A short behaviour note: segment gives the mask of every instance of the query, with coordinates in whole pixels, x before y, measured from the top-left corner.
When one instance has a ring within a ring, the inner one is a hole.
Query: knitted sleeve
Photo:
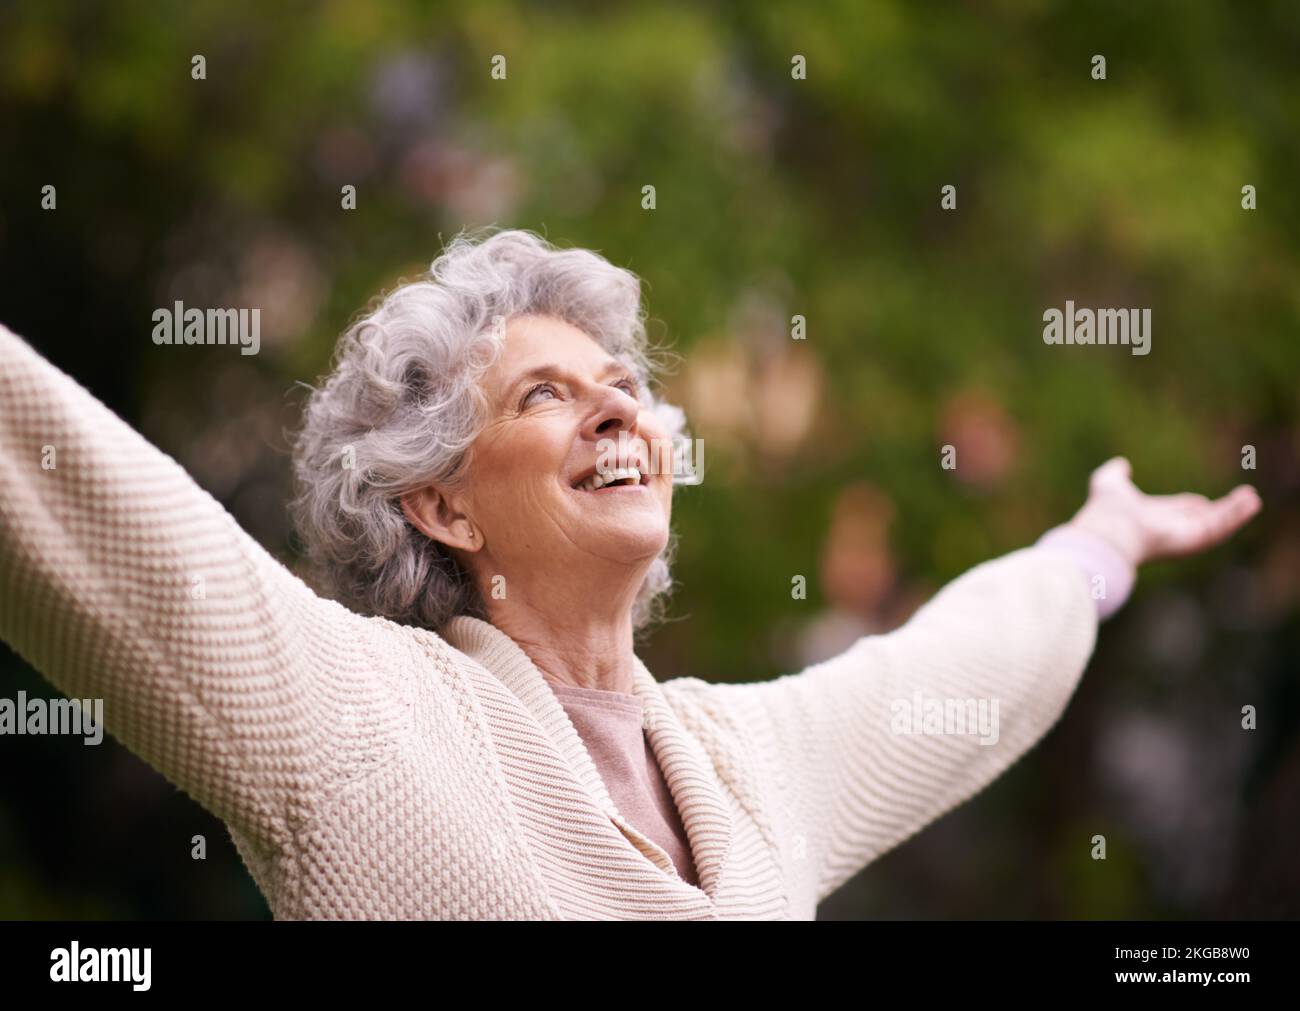
[[[258,545],[183,469],[5,327],[0,326],[0,636],[69,698],[103,700],[103,726],[121,742],[257,846],[269,851],[282,848],[339,749],[385,728],[360,725],[381,711],[368,678],[379,619],[364,618],[320,597]]]
[[[944,587],[902,627],[888,634],[866,636],[832,659],[767,682],[702,687],[696,697],[725,725],[749,740],[790,821],[792,873],[809,874],[819,902],[872,861],[985,787],[1038,741],[1060,717],[1092,653],[1099,622],[1086,577],[1073,560],[1038,548],[1027,548],[978,565]]]

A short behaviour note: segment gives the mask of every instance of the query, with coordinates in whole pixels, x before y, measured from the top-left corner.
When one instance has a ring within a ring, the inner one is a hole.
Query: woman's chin
[[[667,507],[655,490],[646,486],[604,489],[596,491],[570,491],[571,501],[576,508],[570,515],[574,542],[592,545],[604,557],[627,559],[653,558],[662,550],[670,535],[670,518]]]
[[[620,523],[609,520],[593,522],[577,532],[575,539],[591,544],[595,553],[607,558],[616,558],[622,560],[645,559],[651,560],[662,551],[669,538],[669,526],[663,518],[641,517],[628,517],[626,522]]]

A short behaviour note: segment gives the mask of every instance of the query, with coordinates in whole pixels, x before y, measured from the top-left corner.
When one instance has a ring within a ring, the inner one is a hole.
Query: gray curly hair
[[[328,378],[307,399],[302,426],[293,440],[294,498],[291,507],[298,534],[321,583],[339,601],[354,610],[437,631],[452,617],[463,613],[487,619],[483,601],[470,575],[443,546],[411,526],[400,507],[401,495],[433,483],[451,490],[465,487],[467,449],[490,418],[480,379],[501,353],[505,320],[521,314],[555,316],[586,332],[637,376],[644,401],[658,414],[675,443],[684,436],[685,414],[653,392],[660,349],[648,347],[639,277],[586,249],[559,249],[532,231],[489,227],[457,233],[422,277],[382,295],[341,335]],[[633,629],[640,630],[662,617],[662,602],[673,586],[670,569],[678,542],[674,532],[648,571],[633,605]]]

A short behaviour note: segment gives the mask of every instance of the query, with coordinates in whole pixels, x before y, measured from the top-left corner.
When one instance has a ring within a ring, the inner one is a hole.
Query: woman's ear
[[[403,495],[400,500],[403,511],[408,521],[428,537],[447,546],[467,551],[478,551],[482,546],[482,539],[468,517],[458,510],[449,498],[433,484]]]

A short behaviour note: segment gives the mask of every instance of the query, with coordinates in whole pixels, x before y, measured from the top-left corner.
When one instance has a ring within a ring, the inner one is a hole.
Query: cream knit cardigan
[[[680,812],[701,878],[699,889],[681,881],[666,853],[619,816],[580,738],[538,669],[512,640],[485,621],[461,616],[436,633],[353,612],[315,593],[257,543],[175,463],[7,329],[0,325],[0,635],[69,698],[102,698],[107,731],[225,822],[242,858],[277,918],[616,919],[813,919],[817,904],[866,865],[987,785],[1044,735],[1062,713],[1092,653],[1098,622],[1085,575],[1071,560],[1029,547],[977,566],[943,588],[898,631],[864,637],[832,660],[765,682],[725,686],[683,676],[660,683],[637,659],[634,690],[645,702],[645,728]],[[924,698],[997,699],[1001,734],[993,746],[975,736],[891,733],[891,701]]]

